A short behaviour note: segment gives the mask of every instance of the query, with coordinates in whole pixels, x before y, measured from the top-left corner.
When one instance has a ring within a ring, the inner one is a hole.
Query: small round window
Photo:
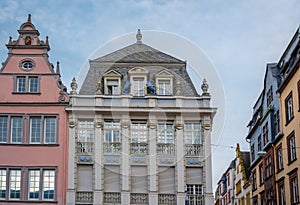
[[[32,70],[34,67],[34,62],[30,60],[23,60],[21,63],[21,68],[26,71]]]

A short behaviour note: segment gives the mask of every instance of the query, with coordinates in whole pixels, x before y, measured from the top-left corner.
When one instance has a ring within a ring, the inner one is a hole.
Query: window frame
[[[296,147],[295,134],[294,130],[292,133],[288,135],[287,140],[287,144],[288,160],[288,164],[290,164],[295,161],[297,160]],[[291,148],[291,140],[294,140],[292,141],[293,143]]]
[[[294,117],[293,101],[293,97],[292,90],[285,99],[285,110],[286,122],[286,126]]]
[[[13,93],[16,94],[40,94],[40,85],[41,87],[40,79],[40,75],[18,75],[16,76],[15,77],[14,84],[14,88]],[[36,88],[35,90],[31,90],[31,80],[34,79],[36,80]],[[23,85],[22,88],[24,89],[20,90],[19,89],[19,79],[24,79]]]
[[[144,97],[147,93],[147,86],[146,88],[147,77],[149,72],[143,68],[139,67],[135,67],[128,71],[129,78],[131,83],[130,90],[131,95],[135,97]],[[135,85],[135,81],[137,81],[137,79],[142,81],[142,88],[139,87],[141,85],[138,85],[138,91],[137,89],[136,91]]]
[[[174,80],[174,75],[170,73],[170,72],[166,70],[163,70],[159,72],[155,75],[155,82],[157,86],[157,88],[156,92],[158,96],[170,96],[174,95],[174,84],[173,86]],[[169,82],[169,93],[165,91],[167,90],[163,88],[162,90],[160,87],[160,82],[164,82]],[[162,91],[164,92],[161,92]]]
[[[122,138],[121,131],[121,122],[118,120],[105,120],[104,123],[104,142],[103,144],[104,148],[104,152],[109,153],[121,153],[121,145],[122,141],[121,136]],[[116,139],[115,138],[115,132],[118,133],[118,140]],[[111,139],[107,140],[107,134],[110,133],[110,138]],[[106,149],[106,148],[109,148],[107,152]],[[110,124],[112,125],[109,125]]]
[[[280,180],[277,184],[278,190],[277,188],[278,194],[278,203],[279,201],[278,205],[286,205],[285,195],[285,191],[284,180]]]
[[[277,146],[276,151],[276,162],[277,172],[281,171],[282,169],[283,171],[283,157],[282,146],[281,144]]]
[[[280,114],[278,109],[274,114],[274,129],[275,127],[274,132],[275,130],[275,135],[276,135],[281,132],[280,121]]]
[[[159,122],[157,126],[157,143],[160,144],[175,144],[175,136],[174,123],[170,121],[171,122]],[[171,139],[167,136],[172,136],[172,138]],[[160,134],[163,133],[163,135]]]
[[[264,183],[264,177],[265,179],[264,174],[264,167],[263,163],[260,163],[259,166],[259,179],[260,185],[261,187]]]
[[[266,122],[263,127],[262,134],[264,146],[266,146],[269,142],[269,127],[268,122]]]
[[[145,155],[148,154],[148,134],[149,134],[148,130],[148,126],[146,121],[131,121],[130,128],[130,147],[131,145],[130,153],[133,154]]]
[[[27,124],[29,132],[28,135],[28,143],[31,144],[57,144],[58,142],[58,115],[50,115],[44,114],[46,115],[40,115],[30,114],[28,118],[28,122]],[[33,142],[32,139],[32,119],[40,119],[39,130],[39,141],[37,142]],[[54,132],[51,128],[51,133],[53,133],[53,131],[55,135],[54,137],[54,141],[47,141],[47,119],[55,119],[55,130]]]
[[[289,178],[290,192],[291,203],[294,204],[300,203],[299,202],[299,188],[298,175],[297,171],[294,171],[294,172],[290,174]],[[294,182],[296,182],[296,186],[294,186]],[[296,194],[295,192],[296,190]],[[295,188],[297,189],[294,189]]]

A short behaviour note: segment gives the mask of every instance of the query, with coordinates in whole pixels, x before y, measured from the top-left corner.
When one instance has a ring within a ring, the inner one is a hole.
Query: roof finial
[[[60,65],[59,61],[57,61],[56,72],[58,74],[60,74]]]
[[[142,38],[142,34],[140,29],[139,28],[136,35],[137,43],[142,43],[142,40],[141,42]]]
[[[28,14],[28,18],[27,22],[31,23],[31,14]]]

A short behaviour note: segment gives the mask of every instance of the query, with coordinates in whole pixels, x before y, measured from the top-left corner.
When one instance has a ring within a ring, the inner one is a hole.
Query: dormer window
[[[121,74],[114,70],[109,70],[111,71],[108,71],[103,75],[104,79],[104,94],[109,95],[119,95],[121,92]]]
[[[157,88],[157,94],[160,95],[173,95],[173,80],[174,76],[169,72],[165,70],[164,70],[162,71],[161,71],[155,75]]]
[[[142,68],[134,68],[129,71],[130,81],[132,85],[131,86],[131,93],[133,96],[142,97],[146,95],[146,86],[148,71]]]

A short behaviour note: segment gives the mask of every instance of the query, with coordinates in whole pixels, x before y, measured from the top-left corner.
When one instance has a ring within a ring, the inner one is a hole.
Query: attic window
[[[22,70],[27,71],[28,71],[32,70],[35,66],[34,60],[33,62],[31,59],[23,59],[22,62],[21,60],[19,65]]]

